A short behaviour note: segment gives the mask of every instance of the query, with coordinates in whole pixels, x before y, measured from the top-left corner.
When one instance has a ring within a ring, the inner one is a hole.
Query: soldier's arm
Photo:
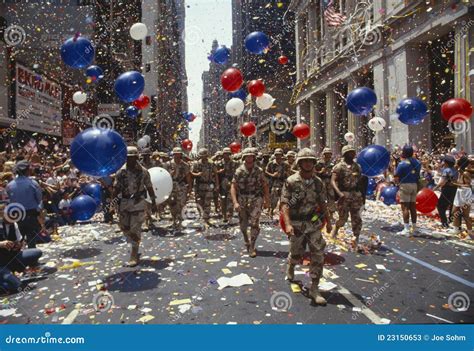
[[[290,236],[294,234],[294,230],[291,221],[289,214],[289,204],[291,195],[290,192],[289,186],[287,182],[285,182],[285,183],[282,190],[280,201],[280,210],[283,216],[285,226],[284,230],[286,234]]]
[[[340,190],[338,187],[337,183],[338,177],[337,173],[333,171],[331,178],[331,184],[334,189],[339,196],[339,197],[343,197],[344,195]]]
[[[146,174],[144,180],[144,184],[146,188],[150,198],[153,206],[156,206],[156,197],[148,170],[145,169]]]
[[[188,193],[191,193],[192,191],[192,180],[191,173],[188,169],[188,172],[186,174],[186,180],[188,187]]]

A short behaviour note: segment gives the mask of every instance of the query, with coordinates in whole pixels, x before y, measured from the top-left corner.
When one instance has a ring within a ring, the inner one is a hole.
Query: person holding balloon
[[[263,170],[256,165],[256,152],[255,148],[246,148],[242,154],[243,164],[238,167],[233,178],[231,188],[231,195],[235,210],[239,215],[240,228],[244,238],[246,248],[251,258],[258,256],[255,247],[260,230],[259,224],[262,207],[269,209],[270,205],[270,197],[268,185],[264,176]],[[247,232],[250,225],[250,233]]]
[[[463,216],[466,223],[466,228],[471,239],[473,238],[472,227],[472,222],[470,216],[471,205],[473,200],[472,196],[471,179],[471,175],[467,168],[469,165],[469,158],[463,155],[457,162],[457,166],[459,173],[457,181],[453,183],[458,187],[456,193],[453,204],[454,205],[453,212],[454,222],[453,220],[454,228],[449,233],[453,235],[457,235],[461,233],[461,220]]]
[[[141,240],[142,226],[145,220],[145,210],[146,202],[145,200],[147,193],[151,199],[152,205],[152,212],[157,213],[157,207],[153,187],[148,170],[141,166],[138,161],[139,153],[137,147],[129,146],[127,149],[127,156],[126,167],[119,170],[116,175],[114,186],[114,199],[121,194],[119,205],[119,226],[129,242],[131,243],[131,253],[129,262],[126,265],[133,268],[139,264],[139,248]]]
[[[354,161],[356,154],[355,148],[351,145],[345,145],[342,149],[342,160],[333,168],[332,173],[331,183],[335,191],[339,198],[337,201],[337,207],[339,218],[332,230],[331,234],[333,238],[337,237],[339,229],[344,226],[348,218],[350,212],[352,228],[354,239],[353,241],[354,249],[357,249],[359,237],[362,227],[362,220],[360,215],[360,211],[364,204],[364,196],[359,188],[361,182],[362,174],[361,166]]]
[[[410,236],[410,234],[416,232],[417,215],[416,204],[416,198],[418,191],[418,183],[420,178],[421,164],[417,159],[413,157],[414,153],[413,146],[405,145],[402,150],[401,160],[396,168],[394,176],[395,183],[399,183],[400,200],[404,224],[404,229],[396,234],[406,236]],[[412,225],[410,231],[410,216]]]

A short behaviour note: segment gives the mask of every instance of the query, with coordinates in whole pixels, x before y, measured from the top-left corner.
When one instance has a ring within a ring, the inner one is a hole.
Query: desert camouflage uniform
[[[271,194],[270,192],[271,200],[271,210],[275,209],[280,198],[283,185],[288,173],[287,166],[283,160],[279,165],[275,159],[268,164],[266,168],[266,172],[270,173],[274,173],[278,172],[278,177],[270,177],[272,185],[271,186]]]
[[[238,163],[231,159],[227,163],[223,158],[217,165],[218,170],[223,170],[223,173],[219,174],[220,184],[221,208],[222,216],[223,214],[224,218],[227,211],[227,218],[232,218],[233,209],[231,197],[230,192],[232,179],[238,166]]]
[[[265,182],[263,170],[256,165],[249,172],[244,163],[237,168],[232,181],[235,184],[237,192],[237,200],[241,207],[239,215],[240,228],[243,234],[246,245],[254,246],[260,231],[259,223],[263,202],[264,191],[263,190]],[[248,235],[247,230],[250,225],[250,236]]]
[[[152,185],[149,173],[144,167],[138,166],[139,168],[135,170],[121,169],[116,175],[114,187],[117,189],[116,193],[122,196],[119,203],[119,225],[128,241],[132,243],[132,247],[138,248],[141,241],[142,225],[145,219],[145,212],[147,188],[152,188]]]
[[[335,165],[333,161],[325,162],[325,159],[320,159],[316,166],[316,172],[321,180],[322,180],[325,186],[326,191],[327,199],[328,210],[333,213],[336,211],[335,197],[335,193],[334,189],[331,184],[332,171]]]
[[[182,222],[182,217],[181,212],[186,205],[187,199],[188,189],[187,176],[190,171],[190,167],[186,162],[182,161],[178,164],[173,160],[172,160],[164,164],[164,168],[171,174],[173,182],[173,189],[167,202],[170,207],[170,211],[172,215],[174,222]]]
[[[361,172],[361,168],[355,161],[352,165],[348,165],[343,159],[333,168],[332,173],[337,174],[337,183],[339,190],[345,194],[344,200],[337,203],[337,210],[339,215],[339,219],[336,223],[336,228],[342,228],[347,221],[350,212],[353,234],[357,238],[359,237],[362,227],[362,221],[360,215],[360,211],[363,205],[364,201],[362,193],[358,189],[359,184],[362,176]]]
[[[195,178],[195,189],[196,201],[201,207],[203,211],[203,219],[206,220],[210,219],[211,203],[214,195],[216,167],[212,162],[203,163],[202,159],[193,163],[192,170],[193,173],[198,173],[202,172],[202,176]]]
[[[326,203],[326,196],[325,187],[321,179],[315,175],[310,179],[303,179],[299,172],[286,179],[281,196],[281,204],[287,204],[289,208],[289,213],[292,225],[294,229],[294,235],[290,236],[290,250],[288,260],[290,264],[295,265],[300,263],[302,259],[307,245],[309,246],[311,256],[310,269],[310,275],[312,279],[320,280],[323,270],[325,241],[322,236],[321,232],[322,220],[321,222],[322,212],[321,214],[322,205]]]

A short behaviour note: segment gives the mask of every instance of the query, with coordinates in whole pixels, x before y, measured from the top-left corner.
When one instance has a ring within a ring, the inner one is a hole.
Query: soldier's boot
[[[295,265],[294,264],[288,263],[287,266],[286,276],[286,280],[291,281],[289,282],[294,281],[295,267]]]
[[[257,256],[257,252],[255,248],[256,241],[255,240],[251,240],[250,242],[249,249],[249,257],[254,258]]]
[[[317,305],[326,305],[327,303],[326,299],[320,294],[318,286],[319,284],[319,279],[312,279],[312,284],[309,291],[309,295],[314,301]]]
[[[247,233],[243,232],[243,234],[246,250],[249,254],[250,252],[250,243]]]
[[[139,250],[139,246],[137,245],[132,245],[131,254],[129,262],[127,264],[128,267],[136,267],[139,263],[139,256],[140,258]]]

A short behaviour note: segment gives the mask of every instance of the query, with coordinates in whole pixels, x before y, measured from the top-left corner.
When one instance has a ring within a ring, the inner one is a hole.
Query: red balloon
[[[265,86],[262,80],[253,80],[249,82],[247,87],[250,94],[255,97],[259,97],[263,95],[265,91]]]
[[[305,139],[309,137],[310,135],[310,128],[307,124],[303,123],[298,123],[300,124],[295,125],[293,129],[293,135],[299,139]]]
[[[287,64],[289,60],[287,59],[289,58],[284,55],[282,55],[278,58],[278,62],[282,65],[286,65]]]
[[[141,110],[144,109],[149,106],[150,102],[150,98],[147,96],[142,94],[139,98],[134,101],[133,100],[133,105],[137,108]]]
[[[240,152],[241,148],[241,144],[237,142],[232,142],[234,143],[231,143],[229,147],[230,147],[232,153],[235,154],[239,152]]]
[[[243,135],[247,137],[249,137],[256,133],[256,127],[254,123],[252,122],[245,122],[245,123],[241,125],[240,130]]]
[[[464,116],[464,120],[469,120],[473,112],[472,106],[470,102],[464,99],[460,98],[452,98],[442,104],[441,109],[442,117],[448,122],[452,117],[456,115],[460,115]]]
[[[436,194],[430,189],[426,188],[423,188],[423,189],[419,191],[416,197],[416,209],[421,213],[425,214],[430,213],[435,210],[438,202],[438,198]]]
[[[234,92],[238,90],[240,90],[239,89],[243,83],[243,78],[242,74],[240,70],[236,68],[230,68],[228,69],[222,73],[221,78],[221,82],[222,86],[226,91],[230,92]]]
[[[181,144],[182,148],[187,151],[188,151],[192,150],[193,144],[191,140],[187,139],[186,139],[181,142]]]

